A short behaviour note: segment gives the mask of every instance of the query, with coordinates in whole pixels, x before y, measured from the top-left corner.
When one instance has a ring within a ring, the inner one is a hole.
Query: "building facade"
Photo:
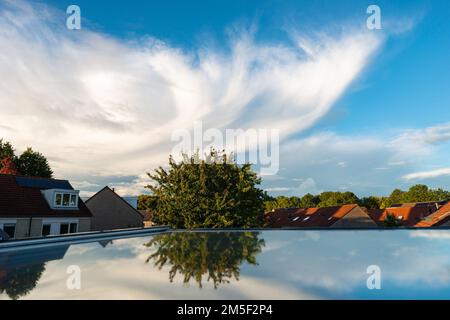
[[[137,208],[133,205],[137,206],[137,202],[131,197],[122,198],[112,189],[107,186],[86,201],[86,205],[92,214],[92,220],[91,229],[94,231],[101,231],[119,229],[144,227],[143,217],[137,210]]]
[[[91,220],[92,216],[89,210],[84,203],[79,197],[79,191],[74,189],[67,180],[62,180],[11,175],[0,174],[0,228],[12,239],[20,239],[91,231]]]

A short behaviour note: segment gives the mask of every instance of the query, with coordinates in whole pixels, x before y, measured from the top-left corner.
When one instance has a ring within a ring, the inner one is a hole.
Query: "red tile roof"
[[[402,226],[409,227],[414,227],[425,218],[435,212],[438,209],[434,206],[403,206],[399,207],[394,207],[383,209],[367,209],[367,211],[370,216],[376,223],[380,225],[384,225],[384,221],[388,215],[392,215],[401,221]]]
[[[27,187],[19,186],[16,181],[17,176],[0,174],[0,217],[84,217],[89,217],[93,216],[80,198],[78,210],[55,210],[51,209],[41,192],[40,188]],[[68,182],[64,180],[60,180],[39,178],[26,178],[29,179],[36,179],[36,181],[52,183],[53,182],[59,183],[64,182]]]
[[[341,219],[358,206],[355,204],[341,206],[318,208],[298,208],[276,209],[272,212],[267,213],[266,217],[271,226],[275,228],[286,227],[328,227],[332,225],[340,219]]]
[[[428,227],[438,226],[450,221],[450,201],[442,206],[435,212],[432,214],[428,216],[423,220],[415,225],[415,227],[419,227],[423,228]]]

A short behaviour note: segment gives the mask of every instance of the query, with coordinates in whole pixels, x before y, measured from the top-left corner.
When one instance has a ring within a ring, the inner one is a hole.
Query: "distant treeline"
[[[352,192],[324,192],[318,195],[307,194],[302,197],[288,197],[284,196],[272,197],[268,197],[265,202],[265,208],[266,212],[279,208],[301,207],[302,208],[319,207],[338,206],[348,204],[357,204],[369,208],[387,208],[395,204],[414,202],[441,201],[450,199],[450,192],[442,189],[431,189],[425,185],[418,184],[413,186],[407,191],[403,191],[399,189],[393,190],[389,197],[372,196],[359,198]]]
[[[272,197],[267,194],[264,202],[265,206],[265,213],[277,208],[286,208],[297,207],[304,208],[338,206],[348,204],[357,204],[364,207],[371,208],[387,208],[395,204],[399,204],[413,202],[439,201],[450,200],[450,192],[442,189],[432,189],[425,185],[418,184],[410,187],[408,191],[403,191],[399,189],[395,189],[388,197],[371,196],[367,197],[359,198],[352,192],[323,192],[318,195],[307,194],[302,197],[291,196],[291,197],[284,196]],[[148,195],[140,195],[138,203],[139,209],[143,210],[147,209],[152,210],[156,209],[157,203],[157,197]]]

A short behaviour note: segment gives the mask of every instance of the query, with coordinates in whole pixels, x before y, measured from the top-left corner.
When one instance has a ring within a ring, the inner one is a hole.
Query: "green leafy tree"
[[[29,176],[34,176],[38,177],[51,178],[53,174],[53,172],[50,167],[48,161],[41,153],[33,151],[32,148],[27,148],[17,159],[16,165],[19,172],[24,175]]]
[[[36,176],[40,177],[51,178],[53,173],[47,160],[43,154],[36,152],[31,148],[27,148],[20,156],[15,156],[15,150],[11,144],[12,143],[7,142],[0,138],[0,169],[1,171],[7,162],[10,168],[4,172],[11,172],[8,174],[14,174],[17,170],[17,174],[28,176]],[[10,170],[10,169],[14,167],[14,170]]]
[[[138,210],[152,210],[150,211],[156,210],[158,202],[158,198],[156,196],[150,195],[140,195],[138,198]]]
[[[154,221],[161,225],[169,225],[175,228],[216,228],[237,227],[242,228],[257,227],[263,225],[264,199],[264,192],[256,187],[261,181],[251,169],[251,164],[237,165],[225,154],[212,150],[206,160],[200,160],[198,154],[191,157],[183,154],[184,160],[178,163],[170,156],[168,169],[160,168],[156,170],[154,174],[147,174],[157,184],[147,186],[158,199],[158,204],[154,214]]]
[[[0,160],[2,160],[6,158],[14,158],[15,156],[15,151],[13,147],[10,143],[6,141],[5,143],[3,139],[0,139]]]
[[[401,220],[396,218],[395,215],[391,214],[387,214],[387,215],[384,221],[384,225],[387,227],[398,227],[402,225],[402,221]]]
[[[211,281],[216,289],[221,283],[229,283],[231,279],[239,280],[240,270],[240,266],[245,262],[251,265],[257,265],[256,257],[261,251],[265,244],[263,239],[259,239],[258,233],[250,232],[222,232],[220,233],[177,233],[163,234],[154,236],[150,242],[145,245],[150,248],[154,248],[155,252],[147,259],[146,263],[153,261],[155,266],[161,269],[166,265],[170,267],[169,276],[169,280],[173,282],[177,274],[181,274],[184,283],[189,283],[191,279],[197,282],[201,288],[205,277],[207,282]]]
[[[264,208],[265,212],[269,212],[275,209],[279,208],[276,200],[268,200],[264,201]]]
[[[433,194],[429,188],[425,185],[418,184],[411,187],[410,188],[404,195],[402,200],[405,202],[420,202],[433,201]]]
[[[5,270],[7,276],[0,276],[0,293],[6,293],[11,299],[16,300],[28,294],[35,288],[45,269],[45,264],[36,264],[30,266],[22,267],[18,267],[11,269]]]
[[[286,208],[299,207],[301,202],[301,199],[297,197],[292,197],[280,196],[276,198],[277,207],[280,208]]]
[[[446,191],[441,188],[439,188],[435,190],[431,190],[433,199],[432,201],[441,201],[450,199],[450,192]]]
[[[367,197],[365,197],[360,199],[359,201],[359,205],[362,207],[365,207],[371,209],[379,209],[382,205],[383,198],[371,196]]]
[[[418,184],[410,187],[408,191],[403,191],[399,189],[395,189],[390,195],[389,197],[382,198],[380,206],[382,208],[387,208],[397,204],[400,204],[413,202],[423,202],[444,201],[450,199],[450,193],[442,189],[431,189],[425,185]]]
[[[383,198],[382,206],[383,208],[387,208],[395,204],[399,204],[407,202],[406,200],[405,193],[405,192],[399,189],[394,189],[390,195],[390,196],[384,199]]]
[[[273,209],[282,208],[291,208],[298,207],[302,208],[321,207],[338,206],[346,204],[354,204],[360,202],[356,195],[351,192],[324,192],[317,196],[310,194],[305,194],[302,198],[296,197],[292,197],[280,196],[273,200],[266,201],[265,206],[267,212],[269,212]]]
[[[315,196],[309,193],[307,194],[305,194],[301,199],[300,207],[305,208],[311,208],[316,207],[318,206],[320,202],[320,198],[319,196]]]
[[[347,204],[354,204],[358,203],[359,199],[358,198],[354,193],[350,192],[324,192],[319,195],[320,200],[319,207],[324,207],[339,206]]]

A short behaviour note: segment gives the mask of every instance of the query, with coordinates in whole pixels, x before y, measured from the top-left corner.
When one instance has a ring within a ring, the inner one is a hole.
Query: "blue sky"
[[[450,11],[449,1],[191,1],[43,1],[35,2],[2,0],[0,4],[0,28],[7,31],[0,36],[0,45],[5,49],[0,55],[0,109],[4,115],[0,123],[0,136],[10,141],[20,150],[30,145],[48,155],[57,176],[69,178],[88,195],[107,183],[126,194],[137,194],[149,182],[144,173],[164,164],[173,145],[169,135],[178,128],[191,128],[194,121],[203,121],[207,126],[221,129],[239,127],[275,128],[281,131],[279,173],[264,180],[263,187],[273,194],[299,195],[328,190],[351,190],[360,195],[387,194],[395,187],[405,188],[416,183],[450,189],[450,63],[450,25],[447,21]],[[82,15],[82,31],[65,30],[65,10],[69,4],[79,5]],[[382,30],[368,30],[366,8],[375,3],[381,8]]]

